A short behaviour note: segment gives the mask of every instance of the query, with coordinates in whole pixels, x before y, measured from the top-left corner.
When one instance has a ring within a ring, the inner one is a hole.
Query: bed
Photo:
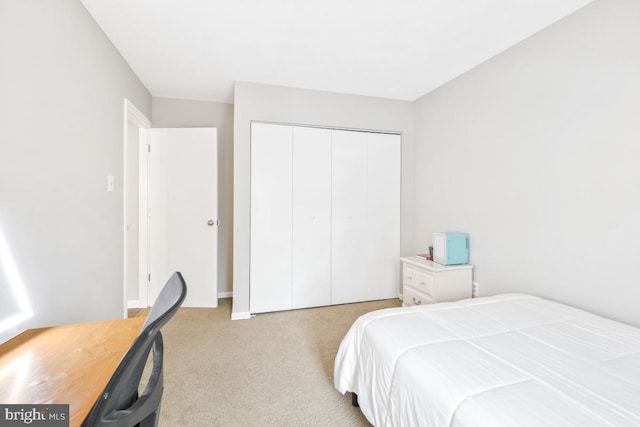
[[[640,426],[640,329],[600,317],[581,310],[530,295],[507,294],[496,296],[429,305],[385,309],[363,315],[353,324],[341,343],[335,360],[334,383],[338,391],[355,393],[362,412],[374,426],[388,426]]]

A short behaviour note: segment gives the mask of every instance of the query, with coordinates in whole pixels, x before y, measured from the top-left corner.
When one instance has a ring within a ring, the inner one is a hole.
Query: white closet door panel
[[[331,255],[331,132],[327,129],[300,127],[293,127],[293,213],[292,264],[292,308],[299,308],[326,305],[330,305]]]
[[[370,299],[398,298],[399,290],[400,225],[400,157],[401,137],[397,135],[369,133],[367,144],[367,223],[368,229],[365,247],[367,254],[368,292]]]
[[[368,227],[366,222],[367,212],[367,134],[362,132],[346,131],[332,131],[332,211],[331,274],[331,303],[336,304],[368,300],[367,268],[369,268],[365,254],[365,249]]]
[[[253,313],[291,309],[292,201],[292,126],[253,123],[251,138],[251,228],[250,271],[250,309]]]

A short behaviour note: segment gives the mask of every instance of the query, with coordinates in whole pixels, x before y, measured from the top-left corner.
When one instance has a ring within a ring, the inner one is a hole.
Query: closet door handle
[[[417,300],[415,299],[417,298],[413,297],[412,296],[413,302],[416,305],[420,305],[422,304],[421,300]]]

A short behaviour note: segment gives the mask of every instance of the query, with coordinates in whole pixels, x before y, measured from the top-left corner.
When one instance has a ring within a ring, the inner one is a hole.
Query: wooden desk
[[[124,355],[139,333],[144,322],[144,317],[108,321],[84,323],[28,330],[8,341],[0,346],[0,404],[44,404],[57,403],[70,405],[70,426],[79,426],[85,418],[115,370]]]

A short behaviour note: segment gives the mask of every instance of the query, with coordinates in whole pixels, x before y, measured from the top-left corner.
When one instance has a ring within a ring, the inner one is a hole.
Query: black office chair
[[[112,426],[116,427],[149,426],[157,426],[163,389],[163,341],[160,329],[175,313],[185,299],[187,289],[185,281],[179,272],[175,272],[163,288],[154,303],[139,335],[125,355],[99,398],[83,423],[83,427]],[[138,396],[138,390],[146,363],[151,350],[153,350],[153,364],[149,380],[142,394]]]

